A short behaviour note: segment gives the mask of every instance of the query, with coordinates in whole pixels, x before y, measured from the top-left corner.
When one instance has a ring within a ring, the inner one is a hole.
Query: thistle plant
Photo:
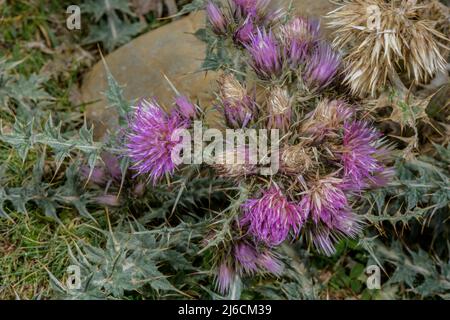
[[[194,33],[208,44],[202,70],[214,70],[218,80],[213,103],[200,104],[175,88],[171,105],[163,105],[158,98],[128,102],[106,66],[108,105],[117,110],[119,130],[108,130],[103,141],[95,141],[92,129],[79,113],[84,109],[67,100],[67,86],[78,78],[78,73],[57,81],[43,76],[40,63],[58,58],[58,47],[53,54],[33,54],[43,48],[27,51],[15,35],[41,33],[41,24],[24,25],[14,17],[39,15],[52,26],[55,19],[46,20],[47,6],[27,7],[7,6],[4,35],[6,56],[0,63],[0,229],[2,296],[19,297],[42,298],[51,297],[135,299],[162,298],[240,298],[251,299],[358,298],[449,298],[449,253],[450,165],[448,97],[450,88],[442,59],[446,57],[449,26],[449,9],[435,0],[401,1],[358,0],[341,2],[341,7],[329,15],[331,25],[337,29],[333,43],[322,38],[319,20],[297,16],[267,0],[196,0],[184,7],[180,15],[200,7],[206,9],[206,28]],[[90,11],[101,22],[132,17],[124,0],[104,2]],[[374,264],[384,267],[389,279],[383,278],[381,291],[365,288],[364,267]],[[68,263],[80,266],[82,287],[78,291],[66,288],[64,277]],[[110,49],[132,37],[128,29],[104,45]],[[219,121],[208,122],[210,109],[219,114]],[[18,59],[23,51],[30,58],[10,62],[10,56]],[[49,297],[48,281],[54,289]]]
[[[271,136],[270,141],[279,145],[279,153],[267,155],[279,165],[279,170],[268,175],[262,172],[263,162],[251,162],[252,154],[251,141],[247,141],[230,153],[244,161],[239,164],[224,162],[195,165],[197,169],[212,177],[220,176],[236,186],[229,208],[215,217],[216,222],[205,234],[205,250],[211,246],[217,246],[212,262],[217,276],[217,288],[222,293],[231,293],[241,277],[258,273],[281,274],[283,267],[276,250],[282,243],[299,241],[314,246],[318,252],[327,255],[335,254],[335,244],[343,238],[357,238],[365,224],[364,218],[354,210],[354,204],[365,190],[380,187],[388,183],[393,171],[388,166],[391,147],[369,121],[361,118],[360,107],[352,102],[353,98],[340,91],[337,80],[343,70],[340,55],[320,34],[320,22],[303,17],[294,16],[281,9],[273,10],[268,0],[232,0],[222,4],[208,1],[206,8],[209,29],[205,31],[221,49],[225,48],[228,55],[234,57],[232,65],[222,64],[218,81],[218,92],[215,107],[222,115],[224,128],[244,130],[251,129],[271,129],[280,131],[279,140]],[[124,142],[136,176],[144,176],[155,185],[164,177],[169,179],[175,172],[191,165],[175,163],[172,156],[181,139],[171,135],[178,129],[185,129],[195,137],[194,122],[204,119],[205,113],[186,97],[180,98],[177,92],[173,109],[169,112],[155,101],[140,101],[131,118]],[[216,159],[225,159],[228,151],[215,153]]]

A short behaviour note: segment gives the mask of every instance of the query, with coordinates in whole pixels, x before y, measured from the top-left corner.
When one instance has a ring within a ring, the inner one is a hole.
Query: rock
[[[205,73],[199,71],[206,48],[205,44],[193,35],[195,31],[204,26],[205,16],[203,12],[197,12],[144,34],[110,54],[105,58],[111,72],[119,84],[123,85],[125,99],[132,100],[142,98],[157,97],[159,102],[168,107],[172,104],[174,93],[164,77],[165,74],[177,89],[181,93],[186,95],[194,101],[199,100],[202,105],[211,105],[214,90],[216,74],[212,72]],[[115,111],[106,107],[106,103],[103,93],[106,89],[106,80],[104,66],[100,60],[85,76],[81,87],[82,101],[88,105],[86,109],[86,116],[89,122],[94,124],[95,137],[99,139],[103,136],[107,128],[115,128],[117,121]],[[333,9],[335,5],[325,0],[308,1],[302,0],[294,0],[293,5],[296,12],[304,16],[320,17]],[[282,0],[282,2],[289,3],[289,0]]]
[[[199,99],[203,103],[207,103],[214,77],[212,73],[199,72],[205,51],[205,44],[192,34],[204,25],[204,13],[196,13],[173,22],[140,36],[107,56],[106,62],[111,72],[119,84],[123,85],[124,98],[130,100],[157,96],[159,102],[167,106],[173,102],[174,93],[164,77],[165,74],[181,93],[186,94],[193,100]],[[94,124],[96,138],[103,135],[105,129],[113,127],[116,122],[114,110],[106,107],[106,102],[103,94],[107,86],[104,66],[100,60],[84,78],[81,89],[84,103],[92,103],[87,106],[86,113],[87,119]]]

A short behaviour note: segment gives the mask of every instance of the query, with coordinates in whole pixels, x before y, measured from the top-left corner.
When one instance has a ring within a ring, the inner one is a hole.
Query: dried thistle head
[[[242,178],[255,174],[257,171],[256,160],[251,157],[251,152],[252,152],[248,146],[239,146],[235,148],[230,148],[224,151],[218,156],[221,157],[221,162],[213,164],[212,166],[220,176],[229,178],[242,180]]]
[[[354,108],[341,100],[332,100],[324,99],[319,102],[314,110],[306,118],[301,127],[301,130],[317,138],[321,138],[333,131],[340,128],[345,120],[349,120],[354,114]]]
[[[239,81],[231,74],[227,73],[220,76],[218,81],[219,87],[220,92],[219,92],[221,99],[225,100],[234,101],[240,101],[244,99],[247,95],[247,91]]]
[[[278,86],[273,88],[270,92],[267,100],[268,122],[268,128],[279,129],[285,132],[289,129],[291,120],[292,108],[292,99],[286,89]]]
[[[304,174],[309,171],[313,170],[317,165],[317,160],[315,159],[313,147],[306,147],[303,143],[299,143],[299,144],[288,146],[282,151],[281,156],[280,162],[281,164],[280,169],[286,174]]]
[[[242,85],[231,73],[220,76],[218,81],[219,87],[219,97],[226,122],[230,127],[239,128],[246,127],[249,122],[253,119],[257,111],[256,108],[255,96],[249,94],[247,88]]]
[[[449,41],[441,33],[434,29],[432,22],[426,19],[424,15],[426,3],[416,4],[415,0],[405,1],[394,1],[390,3],[380,0],[351,0],[327,15],[331,20],[328,24],[335,28],[335,37],[334,45],[340,48],[348,48],[348,54],[345,59],[346,64],[344,81],[350,86],[352,93],[362,96],[369,94],[373,96],[386,85],[387,80],[393,82],[403,70],[409,79],[419,84],[428,81],[437,73],[446,69],[446,62],[442,54],[445,49],[444,41]]]

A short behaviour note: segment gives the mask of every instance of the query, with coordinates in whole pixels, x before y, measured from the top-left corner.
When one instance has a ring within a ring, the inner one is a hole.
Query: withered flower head
[[[289,130],[291,119],[291,113],[292,99],[286,89],[281,87],[275,87],[270,91],[267,102],[268,116],[268,128],[273,129],[279,129],[285,131]]]
[[[256,113],[256,103],[253,95],[249,94],[247,89],[231,74],[225,74],[220,77],[218,81],[219,85],[219,97],[221,101],[222,109],[226,121],[229,126],[235,128],[239,128],[246,127],[248,123],[252,120]]]
[[[394,83],[394,79],[404,69],[409,79],[417,83],[427,82],[437,73],[446,69],[446,63],[442,53],[444,49],[443,41],[449,41],[440,33],[434,29],[433,22],[426,19],[425,15],[427,4],[416,4],[416,1],[399,1],[387,2],[380,0],[348,0],[340,7],[327,15],[331,20],[328,24],[336,29],[334,45],[341,48],[349,48],[346,58],[345,82],[350,86],[352,93],[362,96],[369,94],[373,96],[386,85],[388,80]]]
[[[341,100],[332,100],[324,99],[318,103],[316,107],[306,118],[302,126],[302,130],[318,138],[322,137],[341,127],[345,120],[349,120],[354,114],[354,108]]]
[[[316,166],[316,162],[314,158],[314,154],[312,148],[305,146],[301,143],[295,145],[289,146],[284,149],[281,154],[281,164],[280,168],[284,173],[289,174],[302,174],[311,170]]]

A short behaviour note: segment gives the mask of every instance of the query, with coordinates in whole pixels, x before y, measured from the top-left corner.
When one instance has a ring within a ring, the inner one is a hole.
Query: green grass
[[[0,299],[30,299],[49,298],[51,294],[48,271],[61,281],[64,281],[66,269],[70,264],[68,252],[68,246],[75,241],[83,241],[94,243],[101,240],[92,227],[80,218],[70,217],[63,226],[55,222],[50,222],[40,216],[39,212],[31,211],[28,215],[16,214],[11,215],[15,223],[3,221],[0,225],[0,267]]]
[[[59,212],[63,225],[44,216],[40,209],[30,207],[27,214],[16,213],[6,204],[6,210],[12,220],[0,219],[0,299],[35,299],[52,297],[48,271],[63,281],[69,261],[68,245],[80,240],[97,244],[102,238],[91,226],[92,222],[82,218],[71,208],[64,208]],[[66,8],[72,1],[8,1],[0,7],[0,55],[11,61],[23,61],[12,72],[16,74],[27,77],[34,73],[39,75],[46,64],[57,59],[63,58],[56,48],[64,43],[69,44],[74,42],[79,35],[73,34],[63,27],[65,24]],[[44,88],[54,99],[51,105],[46,106],[43,112],[50,113],[57,118],[70,119],[69,127],[76,127],[83,119],[83,106],[73,106],[69,99],[70,91],[86,68],[86,64],[72,63],[63,66],[65,70],[53,70],[55,74],[49,74],[49,79],[44,84]],[[23,163],[14,150],[0,143],[0,165],[6,165],[6,187],[16,187],[29,180],[36,157],[36,152],[31,152]],[[7,128],[11,125],[12,117],[0,112],[3,127]],[[54,53],[49,54],[34,45],[40,42]]]

